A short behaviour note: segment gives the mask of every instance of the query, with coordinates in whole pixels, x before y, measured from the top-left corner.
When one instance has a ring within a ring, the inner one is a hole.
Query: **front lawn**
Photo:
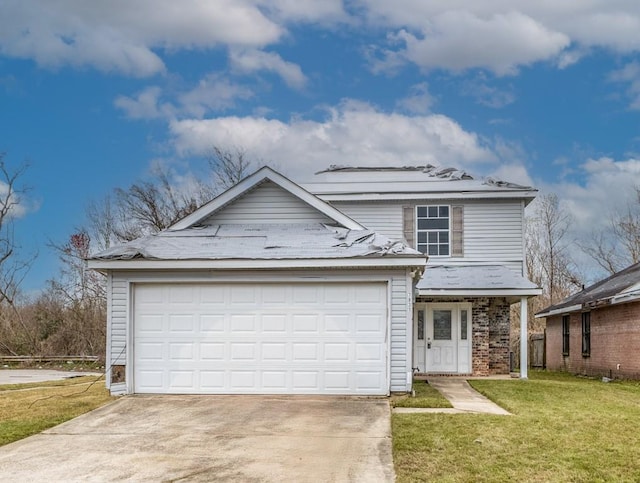
[[[473,387],[509,411],[514,416],[496,416],[472,414],[393,414],[392,421],[394,461],[399,482],[422,481],[640,481],[640,382],[617,382],[607,383],[556,373],[532,372],[528,381],[514,380],[469,380]]]
[[[17,384],[0,386],[0,445],[4,445],[42,431],[101,406],[113,399],[105,388],[103,378],[91,385],[97,378],[93,376],[84,376],[63,381],[41,383]]]
[[[393,407],[426,408],[450,408],[452,407],[449,401],[438,391],[428,384],[427,381],[421,380],[413,380],[413,389],[416,396],[406,395],[394,395],[392,398],[391,403]]]

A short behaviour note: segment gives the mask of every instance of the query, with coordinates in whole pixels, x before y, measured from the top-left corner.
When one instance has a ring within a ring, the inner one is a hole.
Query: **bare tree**
[[[628,203],[624,211],[620,213],[613,213],[607,228],[593,233],[591,238],[588,242],[579,244],[580,248],[608,273],[613,274],[632,264],[640,262],[640,187],[635,187],[635,198],[633,203]]]
[[[249,160],[245,149],[237,147],[233,148],[225,148],[213,145],[207,158],[211,171],[214,176],[214,185],[216,191],[223,191],[233,186],[250,174],[254,170],[256,162]]]
[[[37,344],[37,339],[33,330],[23,318],[18,306],[18,298],[20,294],[20,287],[36,256],[22,256],[15,237],[14,226],[15,219],[24,206],[24,199],[27,189],[21,183],[28,166],[22,165],[14,169],[10,168],[4,161],[5,154],[0,152],[0,319],[2,323],[3,332],[11,336],[0,341],[0,345],[4,350],[14,354],[18,351],[23,350],[34,351]]]

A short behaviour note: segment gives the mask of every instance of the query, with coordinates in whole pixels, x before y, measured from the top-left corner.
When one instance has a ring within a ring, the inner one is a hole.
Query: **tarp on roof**
[[[427,265],[425,272],[417,285],[418,290],[422,292],[441,291],[446,292],[479,291],[514,291],[523,292],[528,291],[532,295],[538,294],[540,289],[533,283],[507,267],[500,265],[449,265],[433,266]]]
[[[91,260],[128,260],[132,259],[165,260],[285,259],[320,259],[366,257],[415,257],[424,255],[402,243],[388,238],[369,230],[350,230],[345,228],[317,223],[305,224],[216,225],[162,232],[135,240],[103,251],[93,256]]]
[[[548,307],[536,314],[536,317],[544,317],[552,312],[555,314],[559,314],[563,313],[563,309],[567,309],[566,312],[577,310],[576,306],[583,308],[587,308],[608,303],[617,298],[621,301],[634,299],[640,295],[640,287],[636,287],[640,282],[640,263],[637,263],[592,285],[554,305]]]

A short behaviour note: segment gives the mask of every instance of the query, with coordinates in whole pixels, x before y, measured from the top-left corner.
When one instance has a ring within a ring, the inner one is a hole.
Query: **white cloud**
[[[626,93],[630,100],[629,109],[636,110],[640,110],[640,64],[636,61],[631,61],[621,68],[610,73],[609,80],[613,82],[624,83],[628,84]]]
[[[157,51],[163,49],[176,50],[214,47],[220,45],[230,45],[250,47],[261,47],[278,41],[285,32],[284,27],[267,18],[255,2],[239,0],[219,0],[215,2],[199,0],[140,0],[133,3],[123,0],[88,2],[81,0],[8,0],[3,3],[0,19],[0,53],[9,56],[34,59],[40,65],[54,67],[65,65],[91,66],[104,71],[117,71],[127,75],[146,76],[162,72],[166,69]]]
[[[213,145],[240,146],[255,158],[278,163],[289,173],[306,176],[315,171],[336,163],[371,165],[395,165],[428,163],[465,168],[479,163],[496,162],[496,156],[475,134],[464,130],[458,123],[443,115],[409,116],[396,113],[384,113],[367,104],[353,101],[346,101],[339,106],[329,109],[326,118],[322,120],[293,119],[288,122],[260,117],[221,117],[212,119],[171,121],[170,130],[177,152],[184,155],[202,155]]]
[[[499,13],[485,19],[464,11],[447,11],[433,18],[418,36],[406,30],[401,30],[397,36],[405,42],[405,48],[400,53],[406,58],[423,68],[443,68],[457,72],[476,67],[488,69],[499,75],[508,75],[517,73],[518,67],[556,56],[571,42],[565,34],[550,30],[532,18],[517,12]]]
[[[247,99],[253,96],[252,90],[239,84],[233,84],[229,80],[214,74],[210,74],[198,82],[193,89],[177,93],[175,103],[164,100],[165,94],[159,86],[151,86],[144,89],[132,97],[122,95],[117,97],[114,102],[115,106],[123,110],[128,117],[134,119],[152,119],[182,117],[190,117],[201,118],[214,111],[222,111],[233,107],[237,99]]]
[[[262,70],[270,71],[279,75],[289,86],[297,89],[301,89],[305,86],[307,79],[298,65],[284,60],[277,54],[273,52],[266,52],[254,49],[244,50],[232,49],[230,53],[230,60],[235,69],[241,72],[250,73]]]
[[[383,60],[373,64],[375,68],[383,68],[388,61],[396,68],[399,55],[423,68],[441,68],[453,71],[461,71],[472,68],[484,68],[501,75],[515,73],[519,67],[542,61],[552,61],[562,69],[574,63],[595,48],[603,48],[623,54],[640,51],[640,2],[606,2],[602,1],[580,2],[533,2],[529,0],[459,0],[455,2],[412,0],[356,0],[354,10],[363,13],[371,24],[398,32],[406,44],[403,49],[391,48]]]
[[[428,114],[431,110],[432,105],[435,103],[434,97],[430,94],[427,83],[425,82],[411,86],[409,95],[397,102],[397,105],[404,110],[417,114]]]

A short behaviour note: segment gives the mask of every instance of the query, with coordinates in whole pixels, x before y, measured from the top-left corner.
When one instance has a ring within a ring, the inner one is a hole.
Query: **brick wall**
[[[419,302],[435,303],[444,302],[453,303],[466,302],[472,304],[472,375],[483,376],[495,374],[509,374],[510,322],[510,305],[505,298],[497,297],[473,297],[471,298],[420,298]]]
[[[589,357],[582,357],[582,334],[581,313],[570,313],[570,344],[568,357],[562,355],[562,316],[555,316],[547,319],[546,342],[546,353],[547,369],[594,376],[611,376],[615,378],[629,378],[640,379],[640,302],[603,307],[591,311],[591,351]]]

